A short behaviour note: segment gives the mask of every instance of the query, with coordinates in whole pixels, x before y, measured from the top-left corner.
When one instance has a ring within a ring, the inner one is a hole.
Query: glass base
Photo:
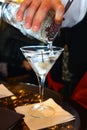
[[[34,104],[29,110],[30,117],[31,116],[37,118],[45,118],[52,117],[54,115],[55,111],[52,107],[43,105],[41,104]]]

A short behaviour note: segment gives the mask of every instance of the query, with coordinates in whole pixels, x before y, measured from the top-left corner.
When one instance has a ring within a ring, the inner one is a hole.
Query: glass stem
[[[41,103],[43,101],[44,91],[45,78],[45,76],[43,75],[39,76],[38,75],[39,88],[40,100]]]

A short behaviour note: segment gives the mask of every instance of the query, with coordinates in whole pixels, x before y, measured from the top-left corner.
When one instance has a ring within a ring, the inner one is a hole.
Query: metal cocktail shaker
[[[1,15],[2,19],[8,23],[21,31],[25,36],[29,37],[33,37],[43,42],[44,43],[52,43],[57,35],[59,30],[60,26],[59,27],[56,23],[55,25],[54,18],[54,12],[52,11],[49,12],[47,16],[43,22],[41,27],[39,31],[37,32],[33,32],[32,29],[26,29],[24,25],[24,18],[22,22],[18,22],[16,19],[16,13],[20,5],[20,3],[15,2],[11,1],[13,2],[6,2],[2,3],[1,8]]]

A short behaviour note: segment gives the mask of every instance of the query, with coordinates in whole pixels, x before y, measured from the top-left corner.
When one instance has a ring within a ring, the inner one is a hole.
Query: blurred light
[[[19,2],[20,3],[24,1],[22,0],[13,0],[11,1]]]

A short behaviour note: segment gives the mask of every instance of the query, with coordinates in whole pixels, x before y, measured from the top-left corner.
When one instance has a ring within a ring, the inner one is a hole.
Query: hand
[[[31,70],[32,68],[28,61],[27,60],[23,60],[23,67],[27,70]]]
[[[27,8],[27,11],[25,19],[25,27],[28,29],[32,28],[33,31],[37,31],[39,30],[41,25],[49,10],[51,9],[55,11],[55,22],[59,24],[62,22],[64,13],[64,7],[61,1],[62,0],[24,0],[21,4],[18,10],[16,17],[18,21],[22,21],[24,14],[24,13],[26,10]]]

